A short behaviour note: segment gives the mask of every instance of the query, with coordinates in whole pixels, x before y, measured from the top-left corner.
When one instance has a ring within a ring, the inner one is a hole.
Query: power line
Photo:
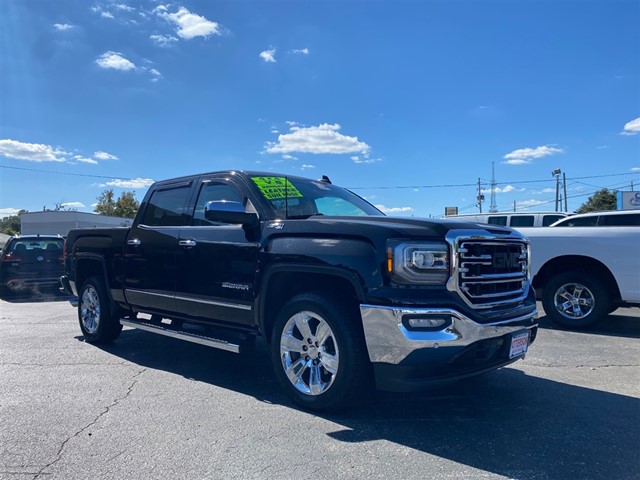
[[[104,179],[115,180],[136,180],[135,178],[121,177],[107,176],[86,174],[67,172],[60,172],[43,170],[19,167],[0,165],[0,168],[10,169],[14,170],[23,171],[51,174],[84,177]]]

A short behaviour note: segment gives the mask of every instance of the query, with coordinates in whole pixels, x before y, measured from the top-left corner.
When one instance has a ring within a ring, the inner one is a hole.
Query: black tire
[[[87,342],[99,344],[111,342],[117,338],[122,330],[122,326],[119,321],[120,316],[118,310],[112,306],[108,296],[106,288],[101,280],[95,277],[89,277],[83,284],[80,290],[78,300],[78,317],[81,330]]]
[[[361,326],[358,321],[359,317],[354,309],[350,309],[334,298],[325,295],[313,294],[302,294],[291,299],[283,307],[276,318],[272,335],[272,359],[276,377],[284,389],[299,405],[312,410],[335,410],[349,406],[359,399],[366,397],[371,384],[369,375],[370,367]]]
[[[612,307],[610,295],[602,281],[587,272],[579,271],[570,271],[556,275],[550,280],[544,288],[542,298],[543,307],[547,316],[555,323],[573,329],[582,329],[590,326],[601,320],[610,312]]]

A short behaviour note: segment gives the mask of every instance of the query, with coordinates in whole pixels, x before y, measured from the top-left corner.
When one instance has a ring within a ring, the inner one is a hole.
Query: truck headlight
[[[395,281],[399,283],[406,284],[440,285],[447,283],[449,275],[449,250],[447,244],[438,242],[418,242],[414,243],[399,243],[388,247],[388,269]]]

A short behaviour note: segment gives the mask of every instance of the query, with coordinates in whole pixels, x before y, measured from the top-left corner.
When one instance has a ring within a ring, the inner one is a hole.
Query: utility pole
[[[563,172],[563,184],[564,204],[564,212],[568,212],[567,201],[566,180],[566,173]]]
[[[483,202],[485,198],[483,194],[482,195],[481,182],[479,177],[478,180],[478,190],[477,199],[478,203],[479,213],[482,213],[482,202]]]
[[[516,212],[516,202],[514,199],[513,206],[513,212]]]
[[[559,169],[555,169],[551,172],[553,177],[554,176],[555,176],[556,182],[556,186],[555,205],[555,212],[559,211],[559,206],[560,186],[559,177],[561,173],[561,169],[557,168]]]
[[[492,169],[491,192],[491,203],[489,213],[497,213],[498,211],[496,201],[496,193],[495,170],[495,162],[492,162]]]

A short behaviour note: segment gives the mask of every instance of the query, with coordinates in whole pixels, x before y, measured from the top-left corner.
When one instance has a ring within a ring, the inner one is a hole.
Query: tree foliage
[[[128,218],[133,218],[135,215],[139,207],[139,203],[135,196],[135,192],[124,192],[116,199],[112,189],[109,189],[102,192],[97,198],[98,202],[94,208],[94,212],[104,215]]]
[[[605,188],[596,192],[584,203],[576,210],[576,213],[585,213],[597,211],[602,211],[617,210],[617,190],[611,191]]]
[[[17,215],[13,215],[6,217],[0,219],[0,232],[9,235],[17,235],[21,233],[21,223],[19,214],[28,212],[26,210],[20,210]]]

